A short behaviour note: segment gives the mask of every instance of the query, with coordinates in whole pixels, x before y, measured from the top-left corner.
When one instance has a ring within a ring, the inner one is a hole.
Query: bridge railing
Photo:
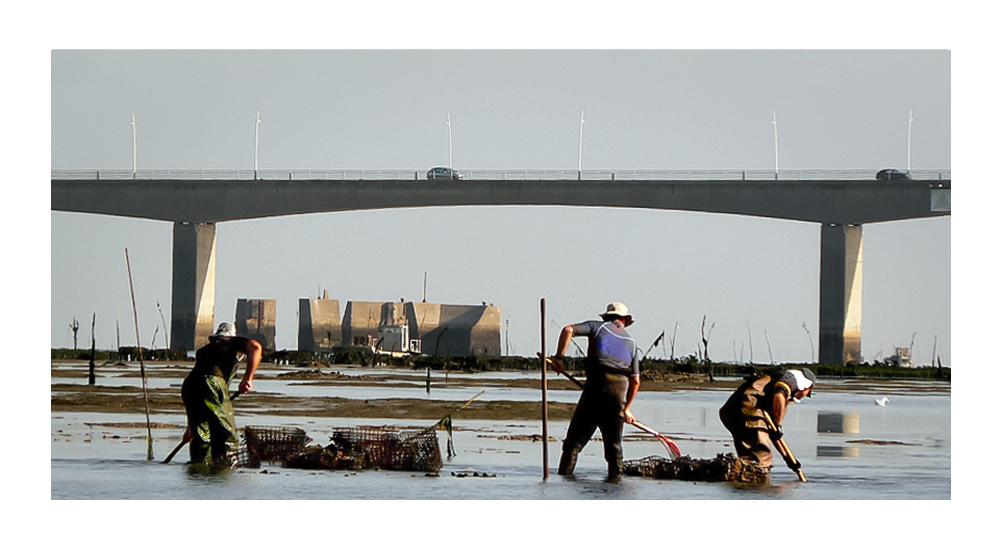
[[[767,170],[722,169],[718,170],[582,170],[528,169],[477,169],[460,172],[465,180],[589,180],[654,181],[751,180],[873,180],[878,170],[865,169]],[[141,170],[134,172],[130,170],[51,170],[52,180],[297,180],[427,180],[426,170],[399,169],[379,170],[339,170]],[[911,170],[910,177],[915,180],[951,180],[951,169]]]

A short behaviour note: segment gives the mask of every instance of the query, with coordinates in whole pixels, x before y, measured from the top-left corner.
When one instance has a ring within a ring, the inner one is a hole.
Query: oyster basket
[[[246,426],[243,431],[241,446],[237,453],[238,465],[242,467],[260,467],[261,462],[278,463],[283,465],[289,457],[304,450],[306,444],[311,440],[303,429],[290,427]]]
[[[354,459],[354,468],[363,469],[437,471],[443,466],[443,462],[436,431],[432,428],[416,431],[403,431],[389,427],[374,427],[362,426],[349,428],[334,428],[330,438],[333,446],[345,456]]]

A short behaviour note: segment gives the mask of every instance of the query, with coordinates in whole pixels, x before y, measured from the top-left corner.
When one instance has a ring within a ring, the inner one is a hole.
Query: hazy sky
[[[449,163],[448,116],[452,124],[454,165],[459,169],[575,169],[580,161],[580,113],[585,110],[582,153],[583,169],[773,169],[775,154],[772,114],[776,114],[780,169],[906,169],[908,112],[913,112],[912,169],[951,169],[951,53],[945,50],[733,51],[614,50],[522,51],[86,51],[52,51],[51,169],[132,169],[131,114],[135,113],[139,169],[253,169],[255,113],[261,111],[259,159],[260,169],[424,169]],[[325,289],[343,305],[349,300],[421,300],[426,271],[428,302],[500,305],[512,354],[531,355],[539,348],[539,298],[547,298],[551,345],[561,325],[595,317],[610,300],[626,302],[637,319],[632,332],[644,350],[661,331],[676,331],[675,355],[696,353],[703,316],[711,329],[709,354],[721,360],[806,361],[818,356],[819,225],[730,215],[648,210],[546,207],[465,207],[385,210],[271,218],[218,224],[216,322],[232,319],[237,298],[277,299],[277,348],[295,349],[297,301]],[[80,343],[90,345],[90,319],[96,311],[98,348],[114,348],[116,311],[122,322],[123,344],[135,344],[124,250],[129,248],[144,347],[166,345],[156,302],[170,322],[172,224],[144,220],[51,212],[51,346],[72,346],[71,319],[81,321]],[[915,362],[930,364],[932,351],[951,364],[951,217],[865,225],[862,355],[871,361],[913,341]]]

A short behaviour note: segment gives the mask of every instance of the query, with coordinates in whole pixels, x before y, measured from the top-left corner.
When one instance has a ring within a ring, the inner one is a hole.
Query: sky
[[[136,160],[139,169],[253,169],[257,110],[261,115],[257,149],[259,169],[425,169],[452,161],[457,169],[773,169],[776,143],[780,169],[853,169],[906,168],[909,136],[911,169],[951,169],[950,52],[943,50],[879,51],[688,51],[654,50],[384,51],[56,50],[52,52],[52,169],[132,169],[134,113]],[[625,302],[637,318],[631,332],[645,351],[664,330],[677,357],[698,354],[704,318],[711,359],[767,363],[817,360],[820,225],[771,219],[660,210],[547,207],[446,207],[302,215],[223,223],[217,226],[216,323],[232,319],[237,298],[273,298],[277,304],[276,348],[296,349],[298,299],[326,292],[338,300],[421,300],[427,272],[427,301],[450,304],[494,303],[503,309],[501,340],[506,354],[533,355],[540,347],[540,298],[546,298],[549,345],[563,325],[596,317],[612,301]],[[72,346],[71,321],[81,321],[78,342],[88,346],[94,315],[98,348],[115,348],[119,322],[122,344],[136,344],[124,250],[129,249],[142,345],[163,347],[170,313],[172,223],[52,211],[52,347]],[[878,360],[911,343],[916,363],[930,364],[934,353],[949,365],[951,353],[951,217],[865,225],[864,230],[862,356]],[[647,355],[670,356],[668,339]]]
[[[534,50],[110,51],[56,50],[52,52],[52,169],[132,169],[134,113],[138,169],[253,169],[257,110],[261,119],[257,149],[259,169],[397,169],[419,171],[450,162],[459,169],[774,169],[776,127],[779,169],[906,169],[909,137],[911,169],[951,169],[951,54],[946,50],[873,51],[743,50]],[[494,303],[503,309],[501,340],[505,354],[533,355],[540,347],[540,298],[547,299],[547,343],[553,346],[560,326],[596,317],[610,301],[624,301],[637,318],[631,332],[645,351],[663,330],[667,337],[649,357],[697,355],[704,321],[711,359],[758,362],[808,362],[818,357],[819,224],[664,210],[507,206],[400,209],[292,216],[222,223],[217,226],[216,323],[232,319],[237,298],[273,298],[277,304],[276,348],[296,349],[298,299],[326,292],[341,301],[421,300],[427,272],[427,301],[450,304]],[[94,314],[98,348],[115,348],[118,319],[124,344],[136,343],[124,250],[130,253],[142,345],[163,347],[170,313],[172,223],[51,211],[52,253],[51,346],[72,347],[71,321],[81,321],[78,342],[88,346]],[[951,363],[951,217],[866,225],[864,229],[862,356],[880,360],[912,342],[915,362],[929,365],[934,354]]]

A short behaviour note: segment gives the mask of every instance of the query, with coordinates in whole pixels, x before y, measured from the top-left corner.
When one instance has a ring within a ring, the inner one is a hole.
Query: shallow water
[[[292,470],[266,465],[259,469],[239,469],[207,474],[194,472],[186,465],[187,451],[183,448],[170,465],[159,464],[179,441],[184,418],[181,414],[153,415],[154,423],[177,424],[175,428],[153,428],[155,461],[146,461],[146,427],[122,428],[107,424],[145,421],[143,414],[51,413],[51,499],[493,499],[514,500],[653,499],[951,499],[951,412],[950,389],[890,381],[878,392],[820,392],[791,407],[783,425],[788,444],[801,463],[808,482],[802,484],[777,455],[769,486],[681,482],[628,476],[615,485],[603,482],[606,470],[599,440],[592,441],[582,453],[574,478],[554,475],[567,422],[549,422],[549,457],[550,478],[542,479],[542,443],[510,438],[541,433],[540,422],[466,421],[458,411],[454,417],[456,457],[446,462],[438,477],[417,472]],[[719,389],[669,392],[641,391],[632,410],[640,421],[670,436],[685,454],[697,458],[712,458],[718,453],[732,451],[731,440],[716,413],[730,392]],[[426,398],[465,401],[477,393],[476,377],[463,376],[466,387],[433,388],[429,396],[422,387],[297,386],[292,382],[258,379],[256,389],[289,394],[367,398]],[[283,417],[242,414],[237,406],[237,425],[278,425],[304,428],[316,444],[328,445],[330,428],[359,425],[428,426],[431,421]],[[666,454],[665,449],[648,435],[627,426],[624,447],[626,460]],[[539,391],[490,387],[480,400],[538,400]],[[549,391],[550,400],[576,402],[577,391]],[[884,408],[873,401],[884,394],[891,399]],[[437,433],[444,453],[445,433]],[[496,379],[494,374],[477,374],[482,379]]]

